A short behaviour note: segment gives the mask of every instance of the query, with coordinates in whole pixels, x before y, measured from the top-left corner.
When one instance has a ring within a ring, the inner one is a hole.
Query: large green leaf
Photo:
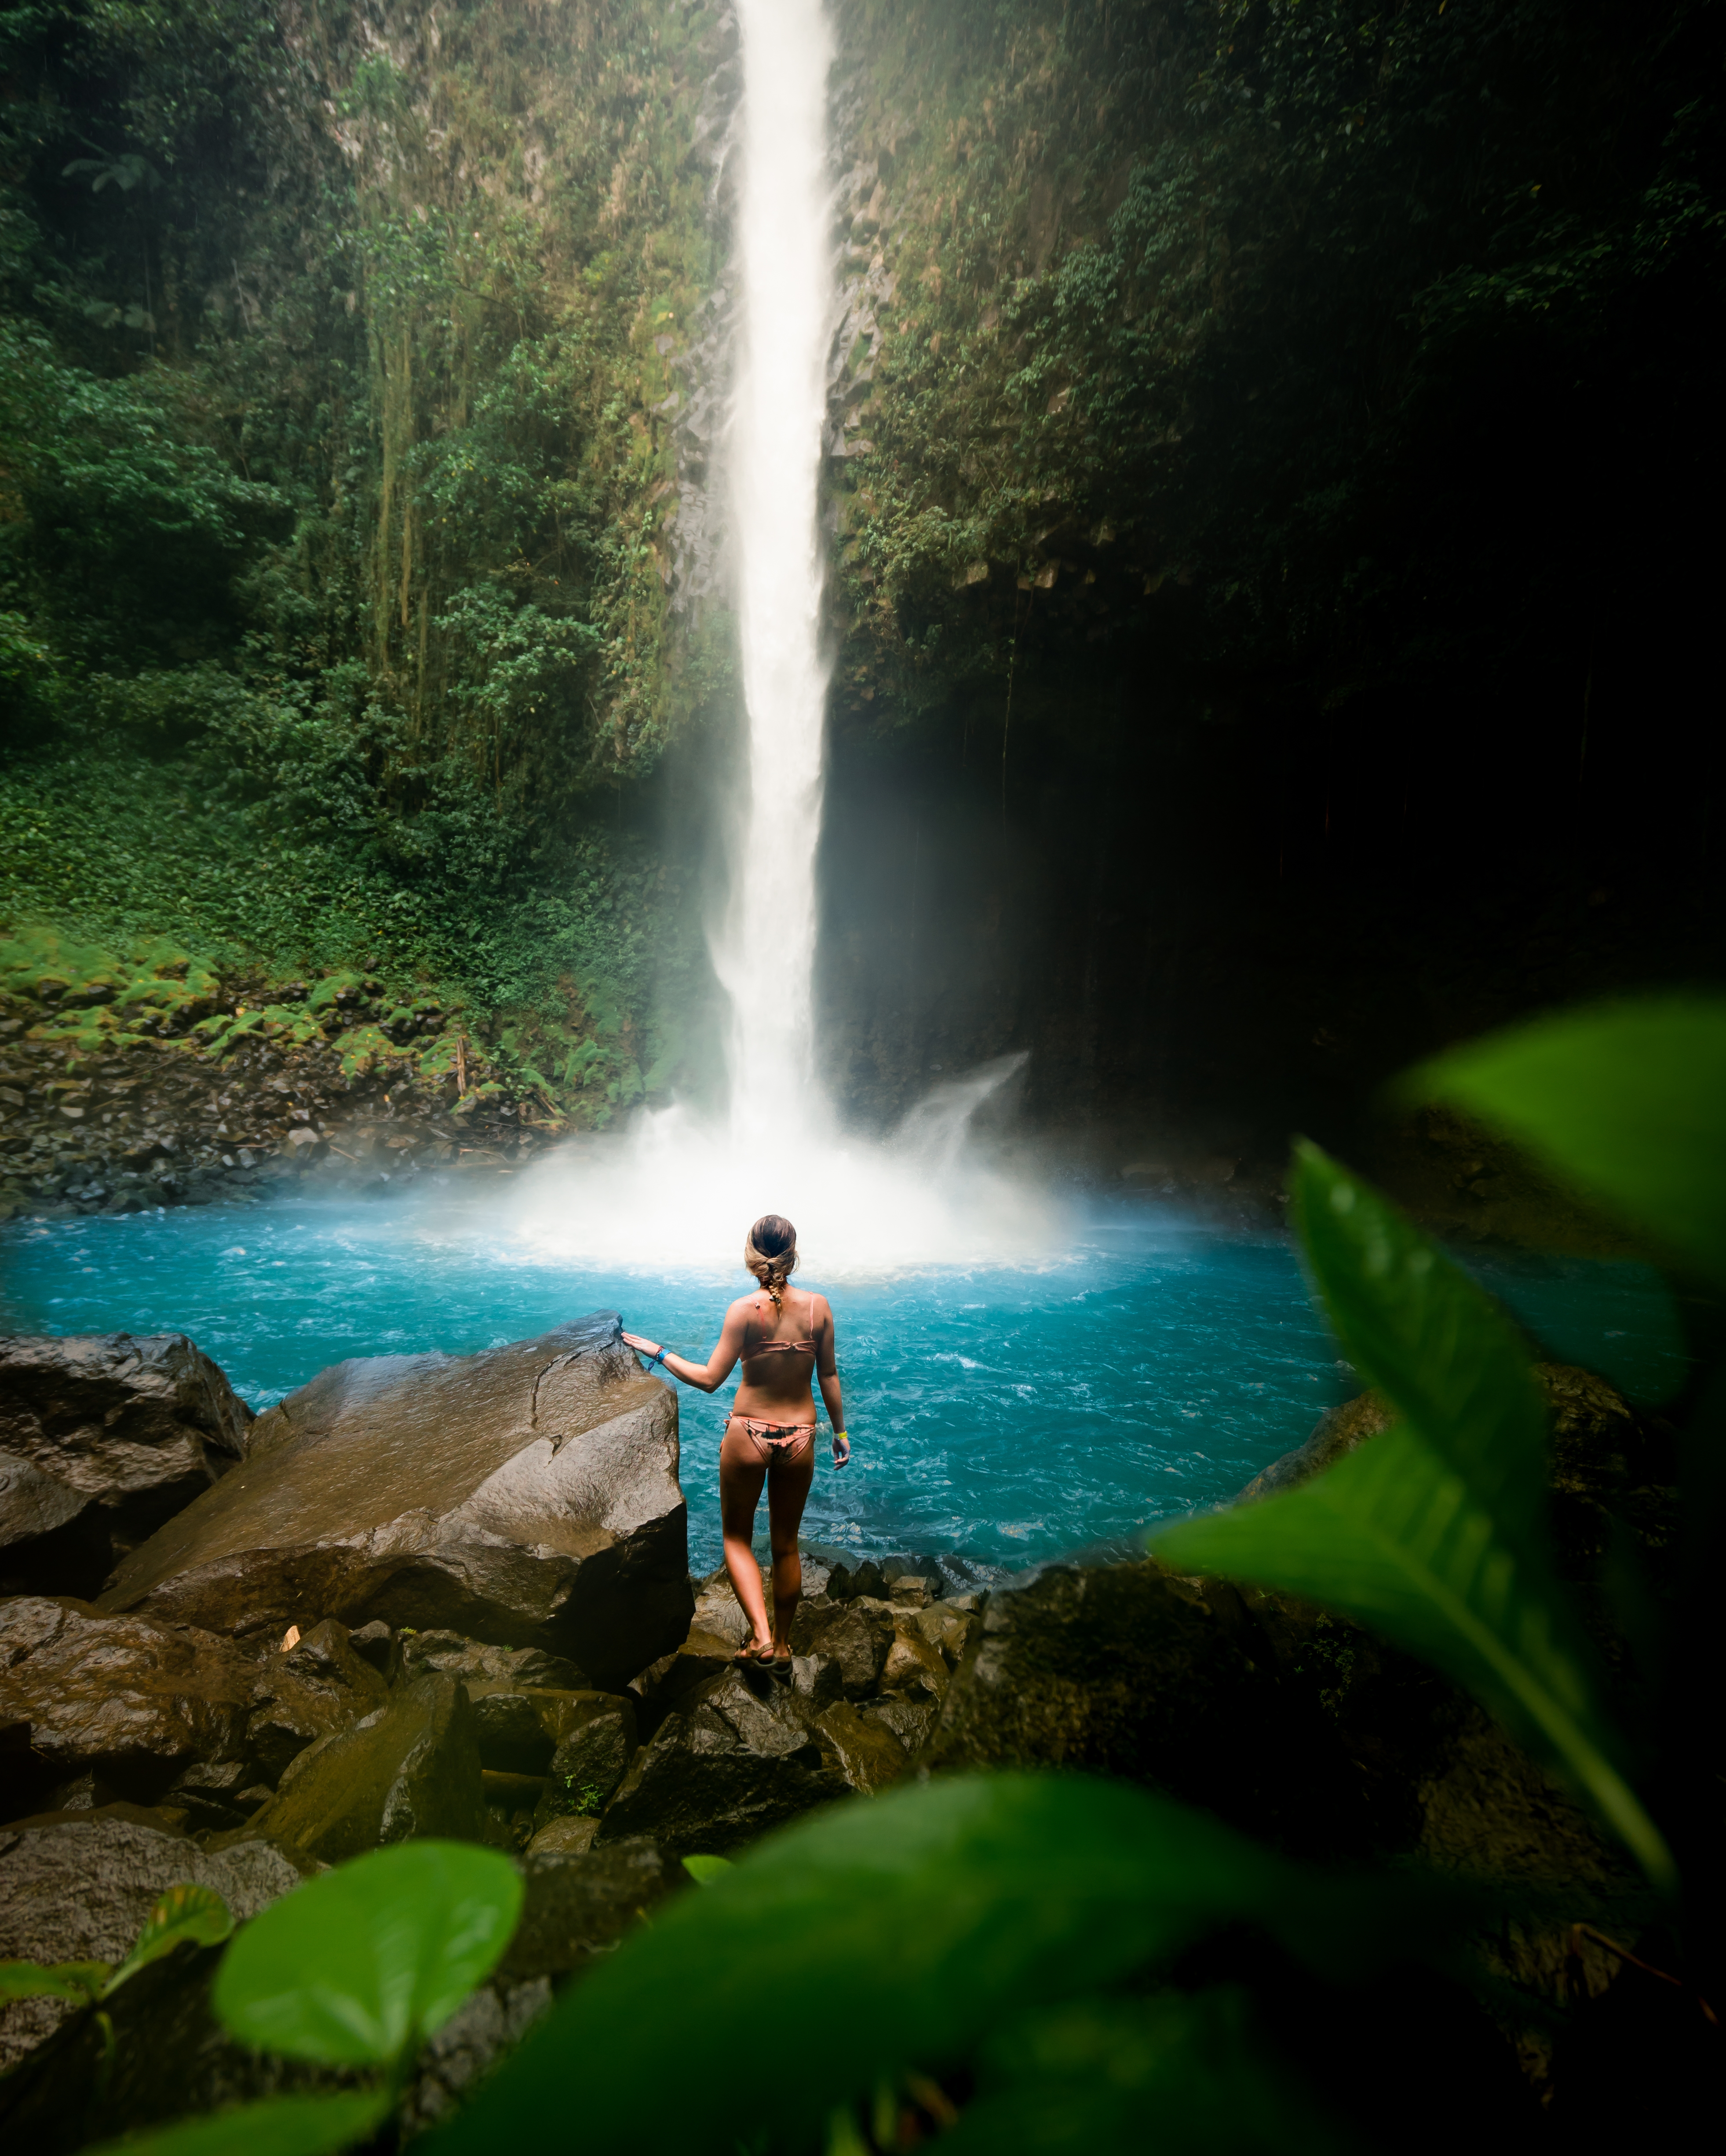
[[[1448,1054],[1411,1074],[1403,1090],[1421,1098],[1444,1100],[1515,1137],[1575,1184],[1704,1267],[1717,1281],[1726,1277],[1726,999],[1665,995],[1537,1019]]]
[[[1521,1553],[1498,1532],[1491,1513],[1434,1446],[1401,1425],[1375,1437],[1314,1481],[1257,1503],[1168,1526],[1150,1537],[1156,1555],[1186,1572],[1213,1573],[1290,1591],[1342,1610],[1443,1670],[1495,1712],[1534,1754],[1555,1768],[1597,1807],[1661,1889],[1676,1885],[1670,1852],[1621,1771],[1616,1736],[1599,1705],[1589,1656],[1560,1589],[1539,1556]]]
[[[176,2123],[88,2150],[85,2156],[327,2156],[367,2141],[392,2106],[387,2090],[279,2097]]]
[[[188,1882],[169,1888],[156,1900],[131,1953],[103,1987],[105,1997],[138,1971],[183,1944],[218,1945],[232,1933],[234,1922],[222,1897],[212,1889]]]
[[[674,2151],[724,2147],[740,2137],[817,2138],[839,2103],[912,2066],[930,2071],[966,2056],[1005,2014],[1087,1994],[1160,1964],[1216,1926],[1241,1918],[1262,1923],[1294,1953],[1338,1976],[1414,1950],[1453,1909],[1416,1881],[1344,1877],[1292,1865],[1202,1815],[1126,1785],[1076,1777],[1007,1774],[950,1779],[839,1807],[764,1842],[707,1887],[675,1901],[571,1993],[456,2119],[428,2141],[425,2156],[454,2156],[566,2139],[575,2116],[585,2146]],[[773,2047],[770,2073],[737,2070],[778,1999],[819,2015],[805,2038]]]
[[[330,2063],[389,2065],[442,2025],[502,1957],[519,1917],[523,1882],[514,1865],[499,1853],[465,1843],[422,1840],[381,1850],[309,1881],[265,1910],[240,1933],[223,1959],[213,1994],[218,2014],[233,2035],[267,2051]]]
[[[1308,1142],[1297,1147],[1293,1190],[1296,1219],[1309,1264],[1340,1343],[1355,1367],[1465,1480],[1473,1497],[1491,1512],[1499,1534],[1522,1549],[1545,1546],[1547,1410],[1519,1330],[1484,1292],[1391,1204]]]
[[[978,2065],[976,2093],[939,2145],[944,2156],[1091,2156],[1095,2151],[1146,2146],[1148,2121],[1167,2145],[1230,2151],[1232,2156],[1339,2156],[1360,2144],[1278,2063],[1255,2026],[1248,1995],[1232,1986],[1188,1994],[1168,1990],[1143,1998],[1091,1998],[1008,2021],[986,2043]]]
[[[93,2001],[110,1974],[110,1965],[104,1962],[74,1963],[45,1965],[27,1961],[0,1962],[0,2002],[36,1997],[52,1997],[83,2005]]]

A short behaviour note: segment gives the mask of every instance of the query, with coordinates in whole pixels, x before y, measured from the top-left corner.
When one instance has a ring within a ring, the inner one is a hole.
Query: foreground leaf
[[[1238,2156],[1340,2156],[1360,2144],[1275,2059],[1257,2029],[1248,1994],[1232,1986],[1140,1998],[1088,1999],[1007,2023],[986,2046],[978,2068],[976,2093],[940,2144],[943,2156],[1091,2156],[1098,2150],[1134,2148],[1147,2143],[1146,2122],[1155,2119],[1156,2138],[1171,2146],[1226,2150]]]
[[[233,1931],[233,1919],[220,1894],[197,1884],[186,1883],[170,1887],[156,1900],[131,1953],[105,1984],[102,1995],[105,1997],[138,1971],[183,1944],[209,1945],[222,1943]]]
[[[314,2096],[283,2096],[187,2120],[105,2144],[85,2153],[85,2156],[328,2156],[368,2140],[392,2107],[387,2090],[344,2092]]]
[[[1341,1610],[1444,1671],[1499,1717],[1524,1744],[1590,1799],[1660,1889],[1669,1892],[1677,1883],[1671,1853],[1620,1768],[1616,1735],[1599,1705],[1589,1656],[1556,1583],[1539,1561],[1517,1552],[1498,1532],[1491,1514],[1442,1456],[1413,1430],[1399,1425],[1373,1439],[1312,1481],[1263,1501],[1160,1528],[1150,1539],[1156,1555],[1185,1572],[1212,1573],[1292,1592]]]
[[[1364,1380],[1378,1389],[1466,1481],[1474,1499],[1491,1512],[1499,1535],[1519,1548],[1544,1548],[1547,1538],[1547,1409],[1519,1330],[1488,1295],[1392,1204],[1311,1144],[1297,1147],[1294,1180],[1295,1216],[1306,1255],[1340,1345]]]
[[[46,1965],[28,1961],[0,1962],[0,2002],[37,1997],[51,1997],[83,2005],[95,2000],[110,1974],[111,1965],[104,1962],[74,1963]]]
[[[515,1928],[522,1897],[522,1877],[505,1856],[474,1845],[424,1840],[382,1849],[307,1882],[264,1911],[239,1933],[222,1963],[213,1994],[217,2014],[235,2037],[265,2050],[328,2063],[389,2065],[442,2025],[499,1960]]]
[[[684,1857],[683,1861],[685,1871],[697,1883],[706,1885],[724,1876],[733,1868],[732,1861],[720,1856],[696,1854]]]
[[[679,1897],[570,1994],[451,2124],[428,2138],[424,2156],[508,2149],[569,2137],[571,2072],[580,2072],[580,2134],[584,2146],[675,2151],[725,2147],[735,2138],[818,2140],[836,2105],[913,2067],[933,2072],[969,2056],[1005,2014],[1078,1996],[1156,1967],[1218,1925],[1241,1919],[1262,1923],[1296,1956],[1331,1974],[1355,1974],[1450,1936],[1465,1906],[1415,1880],[1339,1874],[1294,1866],[1203,1815],[1126,1785],[1083,1778],[1012,1774],[949,1779],[836,1809],[766,1840],[739,1861],[719,1890]],[[776,2049],[770,2074],[739,2072],[740,2047],[759,2030],[762,1999],[816,2002],[821,2016],[810,2040]],[[678,2014],[674,2041],[667,2041],[665,2017],[682,2001],[701,2008]]]
[[[1504,1132],[1624,1218],[1701,1264],[1716,1281],[1726,1281],[1726,1000],[1714,998],[1668,996],[1610,1004],[1512,1028],[1436,1060],[1411,1075],[1402,1090],[1417,1097],[1445,1101]]]

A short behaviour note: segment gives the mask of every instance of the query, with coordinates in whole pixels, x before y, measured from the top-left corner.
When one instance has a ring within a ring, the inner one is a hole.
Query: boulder
[[[243,1762],[257,1674],[254,1660],[228,1641],[197,1631],[177,1631],[141,1618],[114,1618],[71,1598],[26,1597],[0,1604],[0,1804],[10,1816],[56,1807],[70,1785],[91,1776],[86,1804],[114,1794],[141,1805],[155,1804],[189,1768],[213,1762]]]
[[[274,1798],[227,1845],[262,1837],[325,1863],[337,1863],[382,1845],[422,1836],[482,1840],[486,1828],[480,1765],[473,1711],[464,1687],[453,1677],[432,1673],[396,1689],[385,1704],[346,1728],[319,1738],[290,1763]]]
[[[254,1779],[274,1787],[293,1760],[314,1743],[382,1706],[390,1694],[387,1679],[356,1651],[346,1627],[328,1618],[303,1634],[291,1650],[264,1652],[255,1666],[254,1706],[247,1726],[247,1752]]]
[[[1025,1588],[990,1594],[965,1659],[953,1676],[923,1762],[933,1769],[1039,1764],[1109,1774],[1150,1784],[1247,1828],[1318,1856],[1369,1844],[1359,1773],[1319,1705],[1317,1687],[1281,1686],[1262,1635],[1232,1586],[1176,1579],[1150,1560],[1094,1568],[1051,1567]]]
[[[674,1706],[699,1687],[735,1665],[736,1643],[728,1636],[703,1630],[699,1619],[674,1653],[660,1658],[634,1680],[627,1689],[637,1702],[638,1727],[644,1739],[653,1735]]]
[[[918,1631],[902,1625],[895,1630],[881,1676],[882,1689],[914,1699],[938,1702],[949,1687],[949,1668],[940,1652]]]
[[[779,1680],[728,1667],[674,1707],[649,1744],[639,1753],[602,1820],[596,1847],[645,1833],[679,1854],[725,1853],[818,1804],[848,1794],[853,1786],[834,1744],[823,1733],[808,1705]]]
[[[904,1753],[914,1756],[921,1752],[936,1723],[939,1710],[934,1701],[897,1697],[872,1702],[859,1711],[863,1721],[888,1734]]]
[[[574,1854],[586,1852],[592,1845],[599,1826],[598,1816],[566,1815],[552,1819],[533,1835],[525,1852],[529,1857],[535,1854]]]
[[[626,1697],[591,1692],[566,1696],[556,1717],[555,1748],[548,1766],[543,1818],[536,1815],[535,1825],[541,1827],[558,1815],[579,1812],[596,1815],[617,1793],[638,1745],[633,1701]]]
[[[403,1666],[411,1676],[435,1671],[460,1678],[473,1695],[482,1690],[516,1686],[561,1691],[584,1689],[581,1670],[565,1658],[532,1649],[512,1649],[469,1640],[449,1630],[405,1633],[401,1640]]]
[[[1237,1502],[1254,1500],[1295,1486],[1319,1473],[1393,1424],[1394,1411],[1379,1394],[1369,1391],[1324,1413],[1303,1445],[1279,1456],[1242,1489]]]
[[[299,1871],[280,1852],[261,1842],[213,1853],[182,1836],[112,1815],[61,1820],[0,1831],[0,1958],[44,1962],[125,1959],[156,1898],[171,1886],[193,1882],[219,1892],[238,1921],[245,1919],[299,1882]],[[33,1999],[0,2007],[0,2071],[11,2066],[74,2010],[66,2002]]]
[[[906,1748],[893,1732],[843,1700],[827,1707],[818,1717],[817,1727],[831,1747],[852,1789],[870,1795],[903,1776],[909,1766]]]
[[[235,1394],[219,1368],[182,1335],[119,1335],[0,1338],[0,1594],[95,1594],[115,1563],[246,1457],[254,1412]]]
[[[791,1682],[794,1691],[812,1703],[817,1711],[844,1697],[843,1673],[837,1659],[827,1656],[794,1656],[791,1666]]]
[[[86,1809],[116,1798],[138,1804],[177,1806],[192,1827],[230,1829],[252,1813],[299,1752],[381,1703],[389,1695],[383,1679],[351,1650],[344,1629],[332,1620],[313,1628],[290,1652],[254,1652],[213,1635],[166,1626],[139,1615],[112,1616],[70,1598],[19,1598],[0,1604],[0,1800],[9,1815],[56,1808]]]
[[[909,1624],[930,1645],[936,1649],[949,1668],[955,1667],[962,1657],[976,1621],[974,1612],[956,1607],[952,1601],[939,1601],[913,1613]]]
[[[669,1388],[641,1373],[611,1316],[575,1321],[541,1337],[461,1358],[435,1353],[351,1361],[332,1367],[258,1420],[244,1470],[211,1489],[121,1563],[100,1604],[227,1633],[274,1631],[330,1614],[348,1625],[453,1630],[475,1642],[540,1650],[573,1662],[583,1683],[617,1688],[685,1636],[693,1603],[686,1568],[686,1510],[679,1486],[675,1403]]]
[[[576,1972],[609,1949],[645,1912],[690,1882],[680,1861],[647,1838],[632,1838],[584,1851],[535,1845],[524,1857],[525,1893],[522,1917],[499,1972],[507,1980],[520,1981]]]
[[[789,1638],[794,1654],[831,1656],[839,1663],[846,1696],[854,1700],[872,1697],[876,1691],[894,1638],[894,1615],[890,1605],[873,1598],[855,1596],[837,1602],[825,1597],[800,1600],[791,1622]]]

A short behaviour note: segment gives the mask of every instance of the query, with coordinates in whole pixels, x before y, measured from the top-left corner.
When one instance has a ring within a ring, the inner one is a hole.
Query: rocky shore
[[[1401,1857],[1520,1883],[1539,1912],[1483,1943],[1501,1996],[1470,2037],[1542,2092],[1558,2051],[1621,1979],[1623,1963],[1572,1926],[1633,1946],[1648,1917],[1622,1856],[1471,1701],[1348,1622],[1288,1599],[1138,1563],[1050,1567],[1012,1587],[963,1592],[934,1563],[807,1564],[784,1677],[733,1661],[747,1628],[725,1575],[689,1578],[673,1399],[597,1317],[502,1349],[339,1364],[254,1421],[213,1363],[182,1338],[9,1341],[0,1378],[0,1958],[117,1958],[156,1893],[179,1879],[213,1885],[243,1918],[320,1866],[416,1834],[476,1839],[516,1854],[527,1878],[527,1910],[509,1959],[419,2061],[408,2115],[428,2124],[657,1897],[683,1889],[682,1856],[728,1853],[817,1805],[863,1799],[902,1779],[993,1764],[1039,1764],[1126,1776],[1187,1799],[1297,1856]],[[199,2107],[331,2078],[249,2055],[223,2037],[207,2003],[217,1950],[183,1953],[115,1995],[113,2071],[97,2076],[90,2015],[41,1999],[0,2010],[0,2118],[23,2146],[53,2153]],[[1665,1435],[1589,1373],[1549,1366],[1541,1373],[1555,1411],[1554,1522],[1565,1572],[1591,1591],[1615,1516],[1627,1519],[1657,1573],[1673,1539]],[[1336,1412],[1254,1486],[1283,1486],[1372,1435],[1382,1419],[1370,1396]]]
[[[530,1088],[518,1094],[496,1080],[469,1088],[456,1070],[426,1075],[417,1060],[372,1058],[361,1069],[335,1044],[259,1041],[214,1058],[193,1041],[105,1040],[69,1050],[63,1038],[40,1038],[17,1015],[0,1020],[0,1218],[134,1212],[151,1207],[261,1197],[274,1189],[315,1188],[380,1198],[428,1176],[514,1169],[567,1127]]]

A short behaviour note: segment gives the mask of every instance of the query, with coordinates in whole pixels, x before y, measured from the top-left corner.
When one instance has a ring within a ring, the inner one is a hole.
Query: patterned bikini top
[[[741,1359],[749,1359],[760,1355],[778,1352],[794,1353],[807,1351],[814,1355],[817,1347],[812,1338],[796,1341],[770,1340],[762,1342],[752,1348],[745,1345]]]

